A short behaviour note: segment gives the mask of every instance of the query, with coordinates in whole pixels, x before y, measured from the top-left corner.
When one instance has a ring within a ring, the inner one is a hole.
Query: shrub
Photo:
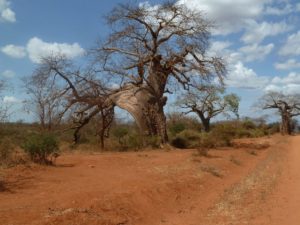
[[[0,140],[0,165],[8,165],[12,163],[12,157],[14,146],[9,138],[5,137],[4,138]]]
[[[124,142],[126,141],[125,138],[128,134],[129,132],[127,128],[123,127],[119,127],[115,128],[112,132],[113,136],[117,138],[120,145],[123,146],[127,143]]]
[[[184,130],[175,136],[175,137],[171,142],[171,143],[174,147],[181,148],[194,148],[198,146],[199,146],[199,142],[201,137],[200,133],[194,130]]]
[[[33,162],[44,164],[52,164],[52,157],[50,156],[56,155],[58,154],[59,148],[58,142],[56,138],[56,137],[51,134],[35,134],[30,136],[29,136],[25,142],[22,147],[29,156]]]
[[[176,137],[171,141],[171,145],[177,148],[179,148],[183,149],[188,147],[188,143],[187,140],[181,137]]]
[[[211,138],[213,138],[215,141],[215,147],[231,146],[233,138],[235,138],[236,134],[235,127],[234,128],[233,124],[229,124],[223,123],[225,124],[219,124],[219,125],[214,127],[210,134]]]
[[[176,123],[174,123],[169,126],[169,129],[170,133],[174,136],[179,133],[185,130],[186,128],[184,123],[180,122]]]

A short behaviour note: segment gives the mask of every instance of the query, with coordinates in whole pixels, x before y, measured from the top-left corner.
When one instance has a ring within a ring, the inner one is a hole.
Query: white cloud
[[[300,94],[300,74],[293,72],[291,73],[289,73],[288,76],[284,77],[279,77],[277,76],[272,79],[270,83],[270,84],[265,87],[265,91],[272,91],[281,92],[285,94]]]
[[[10,2],[6,0],[0,0],[0,22],[15,22],[16,20],[15,13],[11,10],[10,6]]]
[[[269,15],[273,15],[280,16],[289,14],[295,11],[294,10],[294,9],[292,5],[290,4],[286,4],[283,8],[279,8],[273,7],[272,6],[266,7],[265,12],[265,14]]]
[[[5,70],[2,74],[3,77],[7,78],[11,78],[15,76],[15,72],[14,72],[10,70]]]
[[[300,68],[300,61],[296,61],[295,59],[290,59],[285,62],[281,63],[275,63],[275,68],[281,70],[288,70]]]
[[[272,44],[265,45],[261,45],[261,46],[256,44],[244,46],[238,50],[243,53],[245,61],[248,62],[258,60],[263,60],[267,55],[271,53],[272,49],[274,48],[274,44],[270,43]]]
[[[7,55],[14,58],[24,58],[26,56],[26,52],[24,47],[20,46],[12,45],[7,45],[2,48],[1,49],[2,52]]]
[[[30,60],[35,63],[40,63],[42,57],[45,57],[50,56],[54,54],[60,54],[66,56],[66,57],[71,59],[76,57],[81,56],[85,53],[84,49],[77,43],[70,44],[66,43],[60,43],[52,42],[54,43],[45,42],[42,40],[36,37],[34,37],[29,40],[26,47]]]
[[[268,85],[265,89],[266,92],[277,92],[289,95],[298,94],[300,94],[300,84],[289,84],[287,85],[282,86],[274,85]]]
[[[269,78],[263,76],[259,76],[251,69],[244,66],[242,62],[237,62],[239,63],[235,64],[229,73],[225,80],[226,85],[230,87],[244,88],[253,89],[260,89],[265,87],[265,85],[269,82]]]
[[[247,31],[245,33],[241,38],[242,41],[246,43],[257,43],[257,44],[263,41],[266,37],[271,36],[275,36],[282,33],[285,33],[293,28],[293,26],[289,25],[285,22],[275,23],[270,23],[266,22],[258,23],[254,21],[251,21],[247,27]]]
[[[298,32],[289,36],[286,42],[282,48],[280,49],[279,54],[284,56],[291,55],[300,55],[300,31],[298,31]]]
[[[4,96],[3,101],[3,103],[9,104],[14,103],[19,103],[20,101],[20,100],[13,96]]]
[[[263,15],[264,9],[267,4],[271,2],[271,0],[244,0],[240,1],[232,0],[180,0],[177,2],[186,4],[189,7],[193,9],[198,9],[204,12],[211,20],[216,21],[217,28],[214,32],[214,34],[223,35],[229,34],[233,32],[237,32],[244,28],[246,24],[250,21],[258,18]]]
[[[292,72],[287,75],[289,76],[283,77],[279,77],[277,76],[273,78],[271,82],[272,82],[272,84],[282,85],[293,84],[299,84],[300,86],[300,74],[294,73],[296,72]]]
[[[212,43],[209,50],[208,51],[210,55],[221,55],[225,53],[223,52],[229,51],[226,49],[232,45],[232,43],[231,42],[225,41],[226,42],[222,41],[216,41]]]

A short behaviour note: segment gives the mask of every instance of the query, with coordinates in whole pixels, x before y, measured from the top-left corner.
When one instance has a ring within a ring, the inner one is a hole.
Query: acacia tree
[[[277,109],[281,117],[281,124],[280,129],[282,134],[285,135],[290,135],[292,132],[291,121],[292,123],[292,118],[300,115],[300,103],[299,96],[291,95],[287,95],[277,92],[270,92],[266,94],[265,94],[260,100],[259,104],[263,107],[264,111],[266,109]]]
[[[221,78],[225,73],[225,67],[220,58],[211,58],[206,55],[206,51],[209,44],[209,31],[211,26],[210,22],[206,20],[200,12],[188,8],[184,5],[173,2],[167,2],[160,5],[152,6],[148,4],[143,4],[138,6],[121,4],[114,8],[107,18],[107,22],[111,26],[112,32],[103,45],[98,48],[95,52],[100,66],[100,71],[108,76],[112,76],[120,80],[120,89],[116,95],[110,99],[114,99],[115,104],[126,110],[132,114],[141,130],[146,135],[156,135],[160,137],[162,143],[166,143],[168,140],[166,129],[166,118],[164,112],[164,107],[167,101],[167,97],[163,95],[170,90],[169,83],[171,80],[176,81],[186,89],[193,85],[194,81],[204,79],[208,80],[216,75]]]
[[[176,102],[181,108],[189,110],[185,112],[186,114],[190,113],[194,113],[198,116],[202,123],[205,132],[210,132],[210,122],[212,118],[218,116],[216,115],[222,114],[233,113],[237,118],[239,117],[238,113],[239,105],[240,98],[235,94],[230,94],[224,95],[225,89],[221,87],[207,86],[200,89],[195,89],[186,93],[183,97]]]

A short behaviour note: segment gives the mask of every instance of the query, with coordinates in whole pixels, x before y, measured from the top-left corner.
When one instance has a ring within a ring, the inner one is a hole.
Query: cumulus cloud
[[[244,28],[249,22],[257,18],[263,14],[265,7],[271,0],[245,0],[241,1],[231,0],[195,0],[179,0],[178,3],[184,4],[193,9],[198,9],[204,12],[208,16],[210,20],[216,21],[217,28],[214,32],[214,34],[221,35],[225,35],[229,34],[233,32],[237,32]]]
[[[290,4],[286,4],[285,6],[281,8],[275,7],[270,6],[266,7],[265,14],[269,15],[273,15],[280,16],[289,14],[295,11],[293,6]]]
[[[274,47],[274,44],[270,43],[272,44],[265,45],[261,45],[261,46],[256,44],[244,46],[238,50],[244,54],[244,60],[247,62],[258,60],[263,60],[266,56],[270,54]]]
[[[290,37],[289,35],[286,42],[280,50],[279,49],[279,54],[284,56],[293,55],[300,55],[300,31],[296,32],[298,33],[291,34]]]
[[[268,92],[272,91],[279,92],[286,94],[300,94],[300,73],[291,72],[286,76],[277,76],[273,77],[261,76],[257,75],[252,69],[246,67],[242,62],[238,62],[230,71],[225,81],[225,84],[230,87],[242,88],[251,89],[259,89]]]
[[[7,104],[16,103],[20,103],[21,101],[15,97],[13,96],[4,96],[3,101],[3,103]]]
[[[285,62],[279,63],[275,63],[275,68],[279,70],[288,70],[300,68],[300,61],[298,61],[294,59],[290,59]]]
[[[84,50],[78,43],[69,44],[67,43],[60,43],[52,42],[54,43],[45,42],[42,40],[36,37],[34,37],[29,40],[26,47],[30,60],[35,63],[40,63],[42,57],[46,57],[54,54],[58,54],[66,56],[66,57],[71,59],[83,55],[85,51]]]
[[[238,62],[238,63],[234,65],[232,69],[230,70],[228,75],[225,80],[226,85],[230,87],[244,88],[251,89],[260,89],[264,88],[269,81],[269,78],[264,76],[259,76],[251,69],[246,67],[242,62]]]
[[[287,77],[281,77],[277,76],[272,79],[270,83],[270,84],[265,87],[265,91],[272,91],[281,92],[285,94],[300,94],[300,74],[294,72],[290,72]]]
[[[229,51],[226,49],[232,45],[232,43],[231,42],[225,41],[214,41],[216,42],[212,42],[212,43],[209,50],[208,49],[209,53],[209,54],[213,55],[217,55],[224,54],[225,51]]]
[[[251,21],[247,27],[247,29],[245,33],[241,38],[242,41],[246,43],[257,43],[257,44],[263,41],[266,37],[271,36],[275,36],[282,33],[285,33],[293,28],[293,26],[289,25],[285,22],[274,23],[270,23],[266,22],[258,23],[254,21]]]
[[[15,72],[10,70],[5,70],[1,75],[6,78],[13,78],[15,76]]]
[[[11,10],[10,6],[10,2],[6,0],[0,0],[0,22],[14,22],[16,21],[16,17],[14,11]]]
[[[299,84],[300,86],[300,74],[294,73],[296,72],[292,72],[287,75],[289,76],[283,77],[279,77],[277,76],[272,79],[272,84],[282,85],[293,84]]]
[[[25,48],[21,46],[11,45],[7,45],[3,47],[2,46],[1,50],[3,53],[11,57],[16,58],[24,58],[26,56],[26,52]]]

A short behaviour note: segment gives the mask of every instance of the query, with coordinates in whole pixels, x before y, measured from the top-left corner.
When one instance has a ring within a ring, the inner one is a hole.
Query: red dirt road
[[[191,150],[180,151],[176,150],[168,152],[160,151],[148,151],[136,153],[68,154],[59,157],[55,167],[30,166],[13,168],[6,171],[7,190],[0,193],[0,224],[7,225],[61,225],[201,225],[300,225],[300,136],[286,137],[275,136],[271,138],[257,139],[245,142],[264,143],[268,142],[271,146],[267,149],[257,150],[254,146],[240,145],[245,148],[234,149],[212,150],[208,158],[195,155],[195,151]]]
[[[300,136],[295,136],[290,139],[289,149],[285,149],[287,150],[287,156],[283,162],[284,168],[277,186],[275,190],[269,198],[269,200],[263,205],[265,209],[265,214],[260,224],[265,225],[300,225]]]

